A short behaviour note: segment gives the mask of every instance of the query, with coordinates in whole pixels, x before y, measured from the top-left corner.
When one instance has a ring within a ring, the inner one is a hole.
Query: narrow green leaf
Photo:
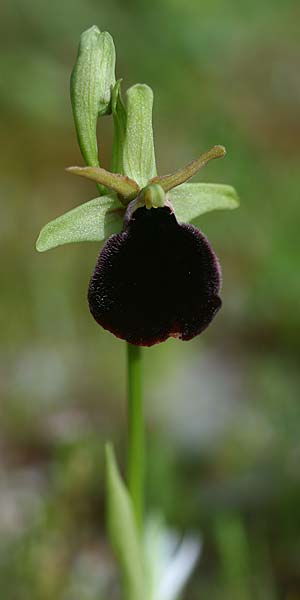
[[[182,184],[187,181],[191,178],[203,167],[211,160],[218,158],[223,158],[226,154],[226,150],[223,146],[217,145],[208,151],[203,154],[198,158],[188,164],[184,167],[179,169],[173,173],[162,176],[158,176],[153,178],[150,183],[158,183],[163,189],[166,192]]]
[[[180,222],[193,222],[201,215],[212,210],[227,209],[236,209],[239,205],[239,199],[234,188],[228,185],[218,184],[196,183],[187,183],[177,187],[167,194],[174,208],[177,220]]]
[[[106,239],[111,235],[120,231],[123,226],[124,209],[116,197],[103,196],[85,203],[62,215],[45,225],[41,231],[36,244],[36,248],[39,252],[43,252],[52,248],[68,243],[86,241],[102,241]]]
[[[152,120],[153,94],[151,88],[146,85],[138,84],[128,89],[127,94],[127,118],[126,135],[123,160],[124,169],[124,173],[136,181],[142,187],[146,185],[151,178],[155,177],[156,173],[156,167],[153,137]]]
[[[96,131],[98,116],[110,112],[111,92],[112,88],[115,84],[115,50],[113,40],[109,33],[100,31],[97,27],[93,26],[81,35],[77,59],[71,77],[71,99],[75,124],[79,145],[86,164],[92,166],[99,165]]]
[[[121,80],[118,80],[115,85],[112,92],[112,111],[114,123],[114,133],[112,155],[112,172],[124,174],[123,161],[123,155],[126,132],[127,114],[121,96]]]
[[[111,542],[121,568],[127,598],[131,600],[141,600],[147,596],[147,591],[145,588],[145,577],[143,561],[143,553],[142,544],[138,533],[131,500],[126,487],[120,476],[116,462],[114,452],[112,446],[108,444],[106,447],[106,469],[107,483],[108,505],[108,525]]]
[[[66,169],[70,173],[84,177],[96,182],[104,185],[118,193],[124,198],[132,198],[138,194],[139,190],[137,183],[128,177],[117,173],[112,173],[100,167],[78,167],[74,166]],[[128,205],[128,202],[124,203]]]

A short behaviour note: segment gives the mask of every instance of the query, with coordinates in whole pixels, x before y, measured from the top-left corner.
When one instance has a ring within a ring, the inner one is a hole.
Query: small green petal
[[[43,252],[52,248],[68,243],[86,241],[103,241],[111,235],[120,231],[123,226],[124,209],[117,198],[107,196],[103,196],[85,203],[75,208],[50,222],[43,227],[36,243],[36,248],[39,252]]]
[[[136,181],[143,188],[156,174],[156,167],[153,137],[152,120],[153,94],[151,88],[146,85],[138,84],[128,89],[127,94],[127,118],[126,135],[123,159],[124,173]]]
[[[163,188],[165,192],[169,191],[187,181],[191,178],[202,168],[211,160],[218,158],[223,158],[226,154],[226,150],[223,146],[217,145],[208,151],[203,154],[198,158],[194,160],[185,166],[172,173],[167,175],[154,177],[149,183],[157,183]]]
[[[116,173],[112,173],[100,167],[79,167],[76,166],[65,169],[70,173],[84,177],[96,182],[104,185],[121,195],[124,199],[136,196],[139,191],[139,187],[135,181],[126,176]],[[123,203],[128,204],[128,201]]]
[[[121,96],[121,80],[118,80],[115,85],[112,92],[112,111],[114,123],[114,133],[112,155],[112,172],[124,174],[123,161],[123,156],[126,133],[127,114]]]
[[[218,184],[196,183],[187,183],[176,187],[167,194],[173,206],[177,220],[184,223],[195,221],[201,215],[212,210],[227,209],[236,209],[239,205],[239,199],[234,188],[228,185]]]
[[[131,600],[142,600],[145,596],[145,577],[143,561],[143,550],[136,523],[133,510],[132,502],[126,487],[119,473],[113,449],[111,445],[106,445],[106,472],[108,500],[107,498],[108,520],[109,532],[112,545],[115,552],[121,568],[126,595]]]
[[[109,33],[100,31],[97,26],[93,26],[81,35],[78,56],[71,77],[71,98],[75,124],[79,145],[86,164],[93,166],[99,165],[96,131],[98,116],[110,112],[111,92],[112,88],[115,84],[115,50],[113,40]]]

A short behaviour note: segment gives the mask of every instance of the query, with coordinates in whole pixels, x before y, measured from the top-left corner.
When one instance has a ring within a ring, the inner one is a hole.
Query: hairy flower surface
[[[221,275],[219,263],[207,239],[200,231],[190,224],[179,224],[170,205],[159,208],[138,207],[125,222],[123,232],[110,236],[101,251],[89,285],[88,298],[91,313],[99,324],[119,337],[135,345],[148,346],[164,341],[170,336],[186,340],[191,339],[203,331],[210,323],[222,305],[219,296],[221,281]]]

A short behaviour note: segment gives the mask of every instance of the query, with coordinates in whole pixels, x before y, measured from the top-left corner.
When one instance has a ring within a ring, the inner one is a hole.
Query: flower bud
[[[112,37],[106,32],[102,32],[95,25],[81,35],[77,59],[71,77],[71,99],[76,130],[79,144],[84,160],[88,166],[99,166],[97,139],[96,134],[98,117],[111,112],[111,97],[112,89],[115,84],[115,49]]]

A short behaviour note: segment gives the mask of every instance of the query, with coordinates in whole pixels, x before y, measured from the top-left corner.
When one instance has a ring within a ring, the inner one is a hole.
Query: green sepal
[[[40,253],[50,249],[67,243],[87,241],[103,241],[111,235],[120,231],[123,227],[124,209],[116,196],[101,196],[85,203],[54,219],[44,226],[40,233],[36,244],[36,248]]]
[[[113,89],[111,105],[114,124],[114,132],[112,154],[112,164],[111,171],[117,173],[124,174],[123,160],[123,156],[126,133],[127,113],[122,100],[121,91],[121,84],[122,80],[120,78],[116,83]]]
[[[133,509],[132,502],[127,489],[119,473],[113,449],[111,445],[107,443],[106,450],[106,474],[107,496],[107,510],[108,526],[111,543],[119,563],[121,570],[127,598],[131,600],[140,600],[148,595],[145,589],[145,570],[144,566],[142,542],[137,527]]]
[[[71,77],[70,91],[74,118],[78,141],[83,157],[88,166],[99,166],[98,149],[96,133],[98,116],[111,112],[111,91],[115,83],[115,49],[112,37],[108,32],[100,32],[97,26],[93,26],[81,35],[77,59]]]
[[[236,209],[239,205],[239,198],[234,188],[228,185],[219,184],[197,183],[186,183],[175,188],[168,193],[168,197],[174,209],[177,220],[184,223],[192,222],[196,221],[198,217],[205,213],[213,210],[228,209]]]
[[[124,147],[123,159],[124,173],[138,183],[143,188],[149,181],[156,176],[156,167],[152,123],[153,92],[149,86],[142,84],[137,84],[127,90],[127,116],[126,135]]]

